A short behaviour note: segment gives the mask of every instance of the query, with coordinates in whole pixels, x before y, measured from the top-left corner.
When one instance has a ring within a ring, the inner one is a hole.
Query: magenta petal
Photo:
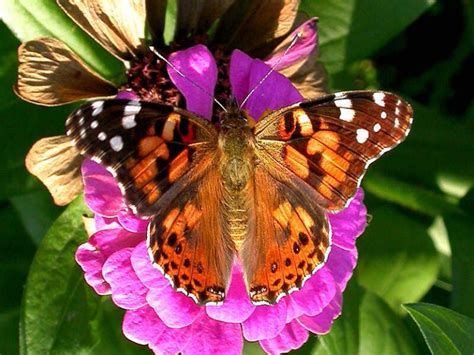
[[[147,298],[148,303],[154,308],[158,315],[168,327],[175,328],[179,328],[187,326],[195,321],[199,314],[203,312],[203,308],[195,304],[191,298],[175,290],[170,286],[159,289],[150,289]]]
[[[275,337],[271,339],[261,340],[260,344],[265,352],[269,354],[277,354],[289,352],[291,350],[300,348],[307,340],[309,335],[307,330],[302,326],[301,326],[296,320],[286,325],[284,329]]]
[[[203,313],[192,325],[193,331],[193,335],[183,352],[183,354],[196,354],[209,355],[218,354],[239,355],[242,353],[243,345],[243,340],[241,332],[240,325],[235,323],[228,323],[217,321],[209,318],[204,314]]]
[[[349,251],[344,249],[342,249],[335,245],[333,245],[327,262],[325,268],[330,271],[340,290],[343,291],[352,275],[352,274],[357,262],[357,249],[355,248]]]
[[[135,215],[128,209],[122,209],[117,216],[120,223],[125,229],[131,232],[139,232],[146,233],[149,222],[149,219],[142,219]]]
[[[168,73],[173,82],[186,99],[186,106],[188,110],[204,117],[210,119],[212,115],[214,90],[217,80],[217,66],[211,52],[203,45],[197,45],[188,49],[175,52],[170,55],[169,60],[178,70],[187,77],[184,78],[168,65]],[[196,83],[200,87],[196,87],[192,82]]]
[[[132,267],[140,280],[146,287],[151,289],[158,288],[158,289],[169,286],[169,282],[162,274],[158,269],[153,266],[146,246],[146,242],[144,241],[135,247],[132,253],[131,258]]]
[[[75,257],[78,264],[80,265],[84,272],[84,277],[87,283],[94,289],[97,294],[102,295],[106,295],[111,293],[111,289],[109,284],[104,280],[102,273],[102,267],[105,260],[104,256],[92,245],[88,243],[80,245],[76,252]]]
[[[251,58],[244,53],[238,50],[234,50],[231,57],[230,66],[230,80],[232,87],[232,91],[239,104],[243,101],[245,97],[253,88],[257,87],[244,106],[243,109],[247,110],[254,119],[258,120],[263,113],[268,110],[275,110],[292,104],[301,101],[303,98],[287,78],[277,72],[273,72],[261,85],[256,87],[260,80],[269,72],[270,68],[260,60]]]
[[[104,279],[102,272],[103,265],[108,257],[119,250],[137,245],[144,237],[140,235],[134,234],[127,232],[122,229],[107,229],[99,231],[92,235],[88,242],[80,246],[76,252],[76,260],[83,270],[86,281],[98,294],[110,294],[110,286]]]
[[[120,190],[113,176],[104,168],[100,165],[90,160],[85,160],[82,166],[82,174],[84,182],[84,195],[86,203],[91,210],[96,213],[106,217],[115,217],[123,206],[122,197]]]
[[[265,339],[272,338],[281,332],[286,323],[286,302],[280,301],[279,303],[269,306],[262,305],[255,308],[255,310],[249,318],[242,323],[242,329],[245,340],[254,341]]]
[[[145,345],[148,344],[157,337],[167,328],[159,318],[154,310],[147,305],[135,310],[126,310],[124,318],[122,328],[124,334],[127,338],[136,343]]]
[[[193,327],[194,326],[190,325],[182,328],[170,328],[165,326],[165,330],[150,343],[149,347],[157,354],[174,354],[183,353],[183,351],[186,346],[190,341],[193,335]]]
[[[247,293],[246,287],[243,279],[243,275],[238,266],[234,266],[231,283],[223,305],[219,306],[207,306],[206,309],[208,316],[216,320],[233,323],[240,323],[244,321],[253,313],[255,306],[251,303]]]
[[[323,267],[307,280],[303,288],[300,290],[290,295],[294,306],[298,309],[300,314],[313,315],[319,314],[331,301],[333,299],[337,289],[333,276],[327,269]]]
[[[298,318],[298,322],[306,328],[312,332],[320,335],[328,333],[331,327],[334,320],[341,314],[342,310],[342,293],[338,290],[334,298],[326,308],[319,314],[315,316],[302,316]]]
[[[147,304],[146,297],[148,290],[140,281],[133,270],[130,258],[134,248],[127,248],[116,252],[110,256],[104,264],[103,271],[104,279],[110,284],[112,291],[112,299],[117,306],[126,309],[137,309]]]
[[[332,243],[346,250],[354,250],[356,238],[362,234],[367,224],[367,213],[366,208],[363,203],[364,194],[362,189],[360,188],[347,208],[336,214],[329,214],[329,218],[332,228]]]
[[[114,229],[121,228],[121,226],[117,218],[110,218],[104,217],[98,214],[95,214],[94,217],[95,226],[96,230],[110,229]]]
[[[125,90],[127,91],[120,91],[116,96],[117,100],[118,99],[136,100],[140,98],[136,93],[130,90]]]
[[[312,18],[301,25],[290,34],[287,38],[293,38],[298,32],[301,33],[301,37],[297,41],[290,51],[283,57],[275,69],[280,70],[288,67],[307,58],[314,50],[317,44],[317,19]],[[277,64],[286,49],[286,48],[264,61],[268,66],[272,67]]]

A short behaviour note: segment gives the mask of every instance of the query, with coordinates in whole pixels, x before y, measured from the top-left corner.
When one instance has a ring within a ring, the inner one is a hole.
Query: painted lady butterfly
[[[139,216],[149,217],[148,246],[151,258],[176,289],[190,296],[199,304],[222,303],[225,297],[235,255],[239,255],[251,301],[256,304],[274,304],[284,295],[302,287],[304,281],[325,263],[331,248],[331,230],[326,214],[339,211],[351,201],[369,164],[404,140],[410,129],[413,111],[410,105],[395,95],[387,92],[355,91],[339,93],[300,103],[272,112],[250,128],[244,113],[234,108],[223,114],[218,129],[205,119],[180,108],[142,101],[116,100],[98,101],[86,104],[74,112],[67,120],[67,133],[82,153],[107,167],[115,175],[127,203]]]

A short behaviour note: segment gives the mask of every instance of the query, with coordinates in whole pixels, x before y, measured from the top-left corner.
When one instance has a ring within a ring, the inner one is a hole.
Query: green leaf
[[[430,237],[427,232],[427,226],[414,218],[403,215],[396,209],[389,206],[383,206],[375,209],[368,208],[373,217],[364,234],[358,241],[359,256],[358,269],[358,278],[360,284],[380,296],[396,311],[400,311],[401,303],[415,302],[422,298],[436,281],[440,266],[438,254]]]
[[[462,354],[471,355],[474,351],[474,319],[470,318],[446,308],[432,304],[420,303],[415,304],[409,304],[404,306],[415,321],[420,329],[432,354],[436,355],[453,354]]]
[[[452,264],[452,308],[457,311],[474,318],[474,303],[472,297],[474,293],[474,223],[471,217],[465,214],[459,214],[445,215],[445,222],[448,233],[452,251],[451,266]]]
[[[62,41],[88,64],[105,77],[111,79],[116,78],[123,73],[123,66],[120,61],[111,55],[84,32],[59,8],[55,1],[47,0],[3,0],[0,4],[0,16],[7,25],[18,38],[23,42],[43,37],[53,37]]]
[[[24,293],[21,317],[20,345],[23,354],[44,354],[56,351],[61,352],[67,349],[72,353],[77,353],[84,349],[89,349],[95,342],[89,322],[97,312],[98,300],[91,290],[85,287],[82,274],[75,261],[74,256],[77,246],[86,239],[81,217],[86,210],[81,197],[72,202],[69,206],[54,223],[44,238],[32,263]]]
[[[371,193],[379,198],[389,202],[394,203],[422,214],[435,217],[443,213],[454,212],[460,210],[457,206],[458,200],[452,196],[448,196],[438,191],[404,181],[398,178],[381,173],[380,169],[374,168],[370,169],[363,181],[363,186],[366,191]]]
[[[414,342],[403,323],[384,301],[374,294],[358,286],[354,278],[344,294],[344,303],[342,316],[336,320],[330,333],[320,337],[316,347],[311,353],[315,355],[346,355],[359,354],[363,355],[396,354],[416,354],[417,350]]]
[[[45,188],[38,191],[22,195],[12,197],[10,201],[16,210],[18,215],[21,219],[25,228],[37,246],[54,221],[63,209],[53,204],[52,199],[49,193]]]
[[[390,1],[364,0],[302,0],[300,9],[312,16],[319,17],[319,38],[321,59],[326,65],[329,72],[334,73],[342,70],[344,66],[360,59],[365,59],[373,54],[395,36],[402,31],[436,2],[432,0],[412,0]]]

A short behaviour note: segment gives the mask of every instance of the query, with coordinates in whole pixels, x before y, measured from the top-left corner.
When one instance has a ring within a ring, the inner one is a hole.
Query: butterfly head
[[[247,117],[243,113],[238,104],[235,98],[233,96],[228,99],[226,107],[226,111],[221,113],[219,121],[222,130],[237,128],[242,128],[248,126]]]

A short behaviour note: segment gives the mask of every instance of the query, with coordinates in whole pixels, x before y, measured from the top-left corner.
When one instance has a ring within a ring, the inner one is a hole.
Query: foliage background
[[[344,312],[329,334],[318,339],[314,337],[296,353],[329,354],[374,354],[447,353],[470,354],[474,353],[474,256],[474,163],[474,91],[468,87],[468,80],[474,78],[474,10],[471,0],[302,0],[301,9],[319,18],[321,58],[329,70],[332,90],[376,88],[397,92],[410,101],[416,110],[413,130],[405,143],[373,166],[363,183],[371,222],[358,244],[360,256],[355,275],[344,295]],[[0,15],[5,22],[0,22],[0,232],[0,353],[82,353],[125,354],[146,353],[146,349],[130,343],[121,335],[121,313],[107,298],[97,296],[87,287],[73,258],[76,246],[86,239],[79,217],[87,212],[79,199],[65,210],[54,206],[45,188],[25,171],[24,158],[31,145],[39,138],[63,133],[64,118],[74,107],[44,108],[22,102],[10,90],[16,78],[17,48],[20,42],[42,36],[52,36],[64,40],[91,65],[108,78],[115,79],[118,63],[78,29],[50,0],[1,0]],[[247,344],[244,350],[247,354],[261,353],[257,344]]]

